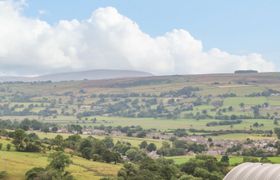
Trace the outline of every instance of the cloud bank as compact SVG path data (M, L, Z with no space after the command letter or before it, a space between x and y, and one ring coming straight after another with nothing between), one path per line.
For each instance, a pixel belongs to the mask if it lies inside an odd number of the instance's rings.
M40 19L25 17L21 12L20 7L11 1L0 1L0 72L3 74L41 74L53 72L72 71L91 69L126 69L147 71L157 74L177 74L200 73L232 72L237 69L255 69L261 71L273 71L276 69L274 64L266 60L259 54L255 53L243 55L236 55L228 53L217 48L205 52L202 42L194 38L188 31L181 29L175 29L160 36L156 37L152 37L142 31L136 23L127 17L121 14L113 7L100 8L94 11L89 18L81 21L75 20L61 20L56 25L51 25Z

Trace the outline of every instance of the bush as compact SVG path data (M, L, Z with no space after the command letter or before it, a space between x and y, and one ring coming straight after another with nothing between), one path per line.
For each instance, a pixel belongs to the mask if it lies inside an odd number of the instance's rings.
M8 152L9 151L11 150L11 144L7 144L6 148Z
M6 171L0 171L0 179L5 179L7 176L8 175Z
M249 157L245 156L244 158L243 156L243 162L259 162L258 158L254 157Z

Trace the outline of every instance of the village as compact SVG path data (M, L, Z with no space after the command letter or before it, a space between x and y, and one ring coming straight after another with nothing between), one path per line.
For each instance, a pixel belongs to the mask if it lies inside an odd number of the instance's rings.
M109 132L104 129L87 128L83 128L80 134L87 136L100 137L104 137L108 136L115 137L119 139L123 138L125 142L125 137L132 137L137 138L140 142L141 140L145 141L151 139L157 140L169 143L172 148L182 148L182 146L176 147L174 142L177 141L181 142L187 146L182 153L180 150L180 153L175 155L181 155L194 156L197 154L202 154L215 156L224 155L230 155L257 156L261 157L274 156L279 153L279 146L276 139L272 138L264 138L252 139L248 138L244 140L223 139L212 137L208 137L201 135L176 135L174 133L170 133L154 131L150 132L150 131L145 132L145 137L138 137L138 132L133 133L127 136L127 134L119 130L113 130ZM193 151L188 148L187 144L193 144L200 145L204 147L202 151ZM163 147L157 147L157 149L151 152L146 153L153 158L157 158L161 156L159 150ZM70 131L66 128L60 128L56 133L73 134L79 134L79 131Z

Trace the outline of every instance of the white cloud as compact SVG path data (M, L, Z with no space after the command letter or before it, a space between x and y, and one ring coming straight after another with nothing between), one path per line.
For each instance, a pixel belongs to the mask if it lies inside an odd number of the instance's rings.
M94 69L130 69L148 71L157 74L174 74L226 72L231 72L237 69L256 69L260 71L275 71L274 64L264 59L260 54L234 55L215 48L204 52L202 42L196 39L188 32L182 29L175 29L163 35L154 38L141 31L138 25L130 19L118 13L114 7L100 8L94 11L89 19L81 21L75 20L70 21L66 20L62 20L55 25L51 25L42 20L29 18L22 15L19 8L11 1L0 2L0 72L8 74L20 73L23 74L38 74L73 70Z

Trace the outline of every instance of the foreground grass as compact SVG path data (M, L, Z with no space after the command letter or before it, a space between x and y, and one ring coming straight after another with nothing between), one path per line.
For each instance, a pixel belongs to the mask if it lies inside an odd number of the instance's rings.
M45 167L48 163L47 154L35 153L29 153L10 151L0 151L0 169L7 172L8 176L7 180L23 180L26 171L34 167ZM79 157L74 156L70 159L72 159L73 163L67 170L71 172L76 179L83 180L96 180L102 177L111 176L115 176L122 165L116 165L104 163L90 161Z

